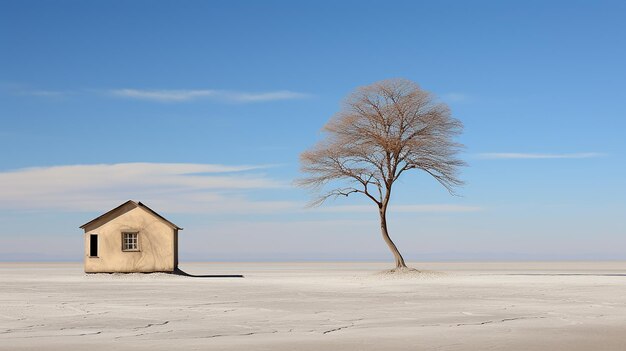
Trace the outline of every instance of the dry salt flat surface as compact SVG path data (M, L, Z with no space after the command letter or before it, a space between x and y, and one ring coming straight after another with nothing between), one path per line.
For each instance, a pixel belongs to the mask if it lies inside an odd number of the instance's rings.
M387 263L182 263L181 268L193 275L243 274L246 278L208 278L177 276L165 274L85 275L78 263L0 263L0 350L348 350L626 350L626 262L562 262L412 263L428 273L399 276L377 273L389 267Z

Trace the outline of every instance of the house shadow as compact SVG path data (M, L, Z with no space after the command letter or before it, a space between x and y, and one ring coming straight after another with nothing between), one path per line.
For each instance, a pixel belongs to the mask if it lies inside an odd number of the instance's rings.
M173 274L187 277L198 278L244 278L244 276L242 275L237 274L223 275L198 275L190 274L178 268L173 272Z

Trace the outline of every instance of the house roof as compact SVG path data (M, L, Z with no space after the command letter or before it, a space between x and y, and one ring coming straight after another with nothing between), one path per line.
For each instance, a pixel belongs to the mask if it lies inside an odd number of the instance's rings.
M113 209L82 225L79 228L87 230L86 228L96 224L107 222L135 208L140 207L152 214L163 221L174 229L180 230L184 229L166 219L162 216L141 202L137 202L130 200Z

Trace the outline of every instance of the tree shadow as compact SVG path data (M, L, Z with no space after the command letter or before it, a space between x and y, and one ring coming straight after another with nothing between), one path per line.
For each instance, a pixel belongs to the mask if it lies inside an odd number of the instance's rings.
M182 270L177 268L173 273L173 274L187 277L200 278L245 278L243 277L245 276L236 274L226 275L196 275L187 273Z

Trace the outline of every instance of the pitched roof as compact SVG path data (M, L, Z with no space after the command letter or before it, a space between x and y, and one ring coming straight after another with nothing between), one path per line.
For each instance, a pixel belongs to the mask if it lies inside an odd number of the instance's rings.
M171 226L173 229L182 230L183 228L179 227L173 223L169 221L159 214L147 206L140 202L136 202L129 199L128 201L113 209L82 225L79 228L83 229L99 222L107 222L135 208L140 207L162 220L167 224Z

